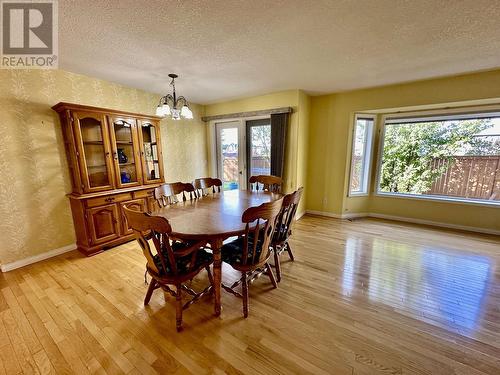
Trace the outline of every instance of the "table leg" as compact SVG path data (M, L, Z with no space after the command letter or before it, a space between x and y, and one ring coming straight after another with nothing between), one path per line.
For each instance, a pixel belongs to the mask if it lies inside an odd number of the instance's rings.
M221 311L221 277L222 269L221 252L221 248L223 244L222 240L216 240L211 243L213 254L214 259L213 268L214 278L215 300L215 315L220 317Z

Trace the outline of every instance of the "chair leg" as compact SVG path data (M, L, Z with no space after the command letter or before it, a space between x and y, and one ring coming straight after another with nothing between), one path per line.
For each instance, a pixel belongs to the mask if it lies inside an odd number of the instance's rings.
M146 294L144 302L144 305L148 305L150 301L153 292L156 288L157 282L154 278L152 278Z
M182 293L182 289L180 284L179 283L176 287L176 328L178 332L182 330L182 314L183 310L181 294Z
M243 312L244 318L248 318L248 300L249 296L248 291L248 284L247 273L243 271L241 280L242 282L242 287L243 307Z
M274 264L276 269L277 281L280 282L281 280L281 270L280 259L280 255L278 249L275 248L274 251Z
M213 277L211 271L210 272L210 267L209 265L205 267L206 271L207 271L210 284L212 287L211 291L210 292L212 295L215 292L214 283Z
M270 279L274 287L275 288L279 287L278 286L277 282L271 267L268 262L267 264L266 262L266 266L267 272L266 272Z
M292 250L288 242L286 243L286 247L290 260L293 261L294 261L294 257L292 251Z

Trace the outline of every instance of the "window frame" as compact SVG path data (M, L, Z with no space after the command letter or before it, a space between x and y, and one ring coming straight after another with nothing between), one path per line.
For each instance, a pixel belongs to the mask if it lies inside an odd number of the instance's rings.
M397 121L400 123L411 123L420 121L456 119L481 118L485 118L494 115L500 116L500 105L488 105L486 106L476 106L452 108L445 108L419 111L391 113L383 114L380 119L380 138L378 144L375 185L374 190L374 195L380 197L428 201L449 202L459 204L485 206L500 206L500 201L493 201L481 199L465 198L455 197L440 195L432 195L384 192L380 190L380 184L386 128ZM411 121L416 119L418 121Z
M377 121L377 114L355 113L354 118L351 139L350 163L348 185L348 197L355 197L368 196L370 193L370 187L372 159L374 140L374 133ZM372 121L365 131L366 139L363 148L363 174L362 182L360 191L352 191L351 186L353 170L353 164L355 149L357 121L361 119L370 120Z

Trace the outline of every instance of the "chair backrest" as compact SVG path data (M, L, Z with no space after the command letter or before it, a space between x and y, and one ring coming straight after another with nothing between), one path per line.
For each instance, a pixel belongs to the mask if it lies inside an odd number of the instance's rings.
M212 187L212 193L219 192L221 192L222 182L220 179L207 177L205 178L201 178L195 179L193 184L197 192L198 192L202 195L207 195L207 190Z
M303 187L300 187L299 189L292 193L286 195L283 199L283 204L281 209L276 220L276 229L273 236L272 243L275 244L281 244L286 241L291 234L291 227L294 222L296 213L303 191Z
M281 192L282 184L283 180L279 177L270 175L257 175L250 177L249 181L251 185L251 190L258 191L260 190L274 192L278 193Z
M174 182L176 183L167 183L155 188L154 193L154 197L160 207L164 207L173 204L178 203L178 195L182 194L183 201L187 201L186 192L190 200L197 198L196 190L192 184L190 183Z
M154 255L150 246L150 239L154 245L155 251L158 255L164 270L167 270L167 264L175 264L175 259L170 245L169 236L171 232L171 227L168 221L164 217L151 216L147 213L142 212L131 209L125 205L124 212L130 227L131 227L147 261L147 267L160 275L160 271L154 261ZM161 249L165 249L169 259L165 259L165 252Z
M124 212L130 227L131 227L147 261L147 265L150 270L159 275L167 273L172 276L178 275L179 271L177 267L177 258L191 254L191 259L183 273L189 273L194 268L196 261L197 251L192 251L188 249L184 251L173 251L170 241L170 234L172 229L167 219L157 216L151 216L150 214L131 209L125 205ZM158 262L153 261L157 253ZM155 251L152 251L151 242Z
M275 227L276 218L280 211L283 203L283 197L272 202L264 203L257 207L250 207L242 214L242 222L246 223L245 232L243 236L243 250L242 265L252 265L264 262L270 256L269 247ZM261 245L261 252L257 258L257 247ZM250 259L248 256L250 250L250 246L253 247ZM251 243L248 239L252 239Z

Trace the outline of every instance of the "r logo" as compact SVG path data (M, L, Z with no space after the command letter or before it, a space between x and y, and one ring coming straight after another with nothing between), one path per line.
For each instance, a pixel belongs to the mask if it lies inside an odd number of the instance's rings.
M50 55L54 54L54 12L53 7L56 5L51 2L18 2L2 1L2 53L5 55Z

